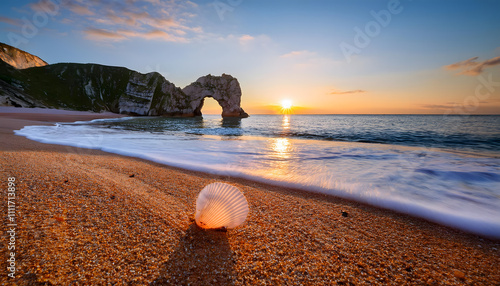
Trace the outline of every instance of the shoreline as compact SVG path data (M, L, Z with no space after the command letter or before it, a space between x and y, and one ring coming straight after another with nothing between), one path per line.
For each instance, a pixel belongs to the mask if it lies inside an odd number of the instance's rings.
M19 249L16 254L21 257L17 280L5 280L12 283L49 282L53 284L64 284L74 280L83 283L154 283L233 284L239 285L259 282L291 284L349 282L356 284L462 284L486 285L500 280L500 242L455 230L406 215L331 196L270 185L243 179L226 177L171 167L145 160L89 149L39 143L12 133L26 125L42 125L57 121L64 122L102 118L103 114L71 115L0 113L2 182L7 182L7 177L16 176L19 201ZM205 185L215 181L229 182L242 190L250 203L250 213L244 225L224 233L200 230L190 222L197 194ZM348 211L348 217L341 217L340 210Z
M80 130L72 131L70 127L65 131L54 126L35 126L34 130L28 127L14 133L38 142L93 149L141 159L187 170L203 172L210 174L228 176L280 187L330 195L335 197L358 202L408 215L491 239L500 239L500 221L496 218L500 216L500 212L486 213L483 209L494 205L494 203L484 203L480 206L469 205L460 211L461 202L452 198L447 202L447 196L435 196L434 201L418 200L405 200L405 194L412 184L397 186L402 195L389 196L383 192L397 183L393 181L383 187L366 186L360 190L355 188L351 190L349 186L324 185L319 179L313 180L301 175L308 172L307 168L296 171L303 164L298 162L283 164L284 168L280 166L253 168L260 160L246 157L235 157L237 163L208 155L207 150L220 148L220 155L225 156L227 151L244 154L251 149L240 150L238 146L227 142L243 142L254 151L256 146L264 144L281 144L281 139L258 135L237 135L238 140L224 140L228 137L206 134L198 138L201 144L179 143L179 137L172 135L161 138L160 144L151 144L147 132L136 139L145 139L144 143L136 146L134 141L130 142L126 137L122 140L122 132L113 132L103 137L90 128L88 132L94 136L86 136L85 131ZM342 156L349 157L349 149L361 149L376 153L388 152L390 156L402 156L399 160L385 165L391 172L384 175L398 174L399 170L391 168L392 164L398 164L402 161L414 160L410 154L433 152L429 157L445 155L461 156L452 160L466 160L470 158L492 158L478 151L473 155L446 149L360 142L340 142L287 137L286 143L290 150L296 150L299 157L301 146L308 146L311 142L316 150L342 152ZM458 186L448 184L449 196L467 196L474 185L468 189L462 189ZM326 173L337 177L340 183L347 175L334 168L343 164L337 162L336 166L329 165L328 169L323 168ZM215 122L221 116L211 116L197 121ZM446 171L446 167L428 167L434 172ZM133 117L112 119L112 123L131 119L135 121ZM226 142L213 145L209 141L222 139ZM442 178L443 181L435 180L433 184L446 184L447 178ZM421 191L413 185L413 191L409 192L410 196ZM351 185L364 179L352 177ZM289 169L287 165L294 166L286 176L280 176ZM419 169L426 170L427 166L420 163ZM346 162L343 168L350 168L351 162ZM152 123L162 119L153 116ZM281 174L277 176L267 175L268 172ZM453 188L457 186L460 191L453 193ZM482 192L481 185L474 190ZM459 169L464 172L473 167ZM186 153L178 152L186 147ZM282 156L279 150L275 156ZM85 125L82 121L76 125ZM383 169L376 172L384 173ZM147 123L151 120L144 118ZM371 191L376 195L370 196ZM469 184L468 180L462 184ZM428 161L424 164L432 164ZM227 168L228 163L231 167Z

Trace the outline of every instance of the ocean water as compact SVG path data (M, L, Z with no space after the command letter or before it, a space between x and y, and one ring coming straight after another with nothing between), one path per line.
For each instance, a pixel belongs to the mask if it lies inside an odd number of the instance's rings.
M131 117L126 118L93 120L88 122L60 123L53 126L27 126L15 133L42 142L97 149L146 159L174 166L217 174L244 178L338 196L406 213L460 229L494 238L500 238L500 116L362 115L255 115L245 119L223 119L213 114L195 118Z

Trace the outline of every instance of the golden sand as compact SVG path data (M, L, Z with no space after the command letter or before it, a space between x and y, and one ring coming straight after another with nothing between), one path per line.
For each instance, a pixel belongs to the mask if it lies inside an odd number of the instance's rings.
M2 256L0 284L28 285L234 285L500 285L500 243L400 214L329 196L320 195L238 179L178 169L138 159L92 150L38 143L12 134L12 129L35 122L4 115L0 120L0 149L1 183L6 187L8 177L16 177L17 223L16 257L18 262L15 280L7 277L6 222L2 222ZM250 212L246 222L238 228L224 232L200 230L192 221L197 193L206 185L217 181L227 182L240 188L249 202ZM64 121L73 121L73 117L67 116ZM342 210L347 212L347 217L341 215Z

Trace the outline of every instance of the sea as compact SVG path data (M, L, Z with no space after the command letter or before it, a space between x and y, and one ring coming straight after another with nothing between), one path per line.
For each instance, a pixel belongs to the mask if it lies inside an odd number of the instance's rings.
M94 120L86 122L60 123L50 126L27 126L15 133L40 142L96 149L145 159L173 166L220 175L244 178L267 183L340 197L407 214L491 238L500 238L500 116L429 115L253 115L248 118L221 118L219 114L191 118L133 117Z

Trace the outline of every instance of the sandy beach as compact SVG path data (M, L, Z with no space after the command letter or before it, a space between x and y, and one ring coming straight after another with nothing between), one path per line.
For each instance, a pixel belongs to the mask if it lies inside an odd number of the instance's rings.
M0 284L7 285L310 285L500 285L500 242L459 231L405 215L329 196L262 184L245 180L179 169L139 159L93 150L34 142L12 132L26 126L76 121L115 116L108 114L67 114L2 112L0 116L0 139L2 199L2 256ZM197 194L206 185L213 182L226 182L236 186L245 194L250 206L250 212L246 222L238 228L224 232L200 230L192 221ZM8 178L15 178L15 278L8 277L7 262L11 251L7 249L10 237L7 216L7 193ZM341 211L347 212L347 217L341 216Z

